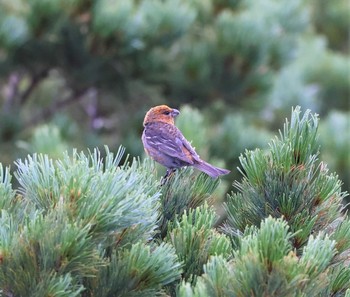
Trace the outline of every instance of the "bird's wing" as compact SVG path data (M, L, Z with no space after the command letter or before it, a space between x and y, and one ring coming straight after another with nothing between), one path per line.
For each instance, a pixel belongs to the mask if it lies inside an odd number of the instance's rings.
M182 150L186 155L190 155L193 162L194 161L200 162L201 160L199 156L191 145L189 141L181 134L181 138L182 146L183 144Z
M199 157L190 144L184 137L180 131L176 126L164 123L156 122L150 124L146 127L144 132L146 140L148 145L160 152L172 157L180 159L180 160L192 165Z

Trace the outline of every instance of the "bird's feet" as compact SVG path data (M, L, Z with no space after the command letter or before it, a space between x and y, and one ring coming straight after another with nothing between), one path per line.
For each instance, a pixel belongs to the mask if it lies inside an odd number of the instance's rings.
M175 173L176 169L174 168L170 168L172 169L167 169L166 173L164 177L162 177L161 182L161 186L163 186L171 176Z

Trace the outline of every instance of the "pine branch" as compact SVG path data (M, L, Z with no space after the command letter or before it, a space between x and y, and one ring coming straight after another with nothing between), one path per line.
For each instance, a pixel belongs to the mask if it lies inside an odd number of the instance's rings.
M28 87L20 94L19 99L19 105L21 106L25 104L30 97L30 96L35 89L41 81L47 77L50 69L44 69L39 72L40 73L34 74L32 74L30 83Z
M78 102L84 98L84 96L88 90L86 89L77 89L72 92L71 95L66 98L59 101L54 102L49 106L41 110L39 113L29 120L25 127L31 127L37 124L50 118L55 113L59 110L71 104Z
M209 208L206 203L203 206L185 211L183 215L176 218L175 221L169 224L169 229L166 241L171 242L175 249L180 261L184 262L183 271L183 278L193 283L195 282L196 276L200 275L203 271L203 266L207 261L211 255L221 255L224 257L229 257L231 246L227 237L215 231L213 227L217 219L214 210Z
M22 224L17 224L10 214L1 216L2 224L8 227L0 235L0 247L2 258L0 269L0 288L4 288L4 291L15 296L28 296L51 291L54 292L60 288L66 287L65 295L69 292L77 294L83 289L79 284L80 277L89 277L94 275L96 268L102 264L89 234L89 225L82 228L78 225L69 223L66 219L63 204L60 204L58 209L51 212L44 216L37 213L32 215L31 220L27 220Z
M4 168L2 164L0 162L0 198L1 196L0 203L0 210L4 209L5 210L10 210L14 203L15 196L15 192L12 188L12 184L11 182L12 178L9 167Z
M196 284L192 287L187 283L182 283L179 290L181 296L303 296L337 296L349 288L349 283L347 277L349 273L349 267L337 268L333 275L332 279L328 279L330 264L336 252L335 241L329 239L327 235L320 234L316 237L311 236L304 248L302 257L298 257L293 250L291 243L292 234L286 221L269 217L262 222L260 228L254 226L247 228L239 240L239 246L234 253L234 258L228 261L222 257L212 257L204 267L204 273L197 280Z
M151 242L156 232L159 206L159 195L158 182L150 172L154 171L153 163L136 161L119 165L124 151L121 147L115 156L107 148L103 158L97 149L87 155L73 150L72 156L65 153L62 159L53 160L42 154L28 156L26 160L17 162L17 170L15 174L21 186L21 193L27 209L17 213L14 208L5 207L0 214L0 292L6 296L42 296L52 294L56 296L77 296L83 292L83 296L110 296L110 294L121 296L153 296L165 293L165 287L170 285L180 278L181 265L177 258L174 248L168 244ZM13 193L8 172L1 170L0 191L10 199ZM218 240L215 249L223 249L223 243Z
M211 203L211 195L215 190L219 184L220 180L218 179L213 180L213 179L204 174L193 174L193 168L186 168L188 169L176 171L174 175L170 177L168 181L161 187L161 213L160 224L161 236L164 238L167 232L168 223L174 220L176 215L180 215L187 209L193 209L205 203L206 202Z
M234 182L240 192L230 195L225 206L229 217L223 229L236 235L238 230L243 231L246 225L252 225L259 226L262 219L271 215L276 218L283 217L289 222L291 229L295 233L294 246L299 249L307 242L309 235L313 232L322 230L341 215L342 201L346 194L341 192L341 183L336 174L329 174L326 165L317 159L319 153L317 139L318 118L307 110L302 117L299 106L292 111L291 124L287 121L279 138L273 139L270 143L270 149L266 152L259 150L245 152L240 158L243 177L242 182Z
M179 279L181 271L181 266L177 259L173 249L170 245L162 244L151 249L150 247L140 243L132 245L130 249L124 249L118 252L114 251L106 267L102 267L99 272L96 280L91 280L94 284L94 288L91 296L154 296L161 291L162 286L169 284Z
M83 226L90 225L90 231L96 239L108 238L106 234L115 232L116 236L125 228L132 228L139 231L139 236L146 238L153 235L156 225L159 193L153 188L156 182L151 174L146 175L147 167L141 167L139 162L134 160L131 165L127 163L119 168L117 166L121 159L124 150L120 149L115 157L106 147L105 163L99 151L95 150L87 155L74 150L71 157L66 152L61 160L54 161L45 155L38 155L28 156L26 160L17 162L18 169L15 174L21 186L20 190L23 196L34 204L38 210L46 212L54 208L62 198L68 210L70 219L77 222Z
M332 270L331 279L331 287L329 291L334 296L341 296L346 294L344 294L347 290L349 293L350 283L350 267L344 265L343 267L342 265Z

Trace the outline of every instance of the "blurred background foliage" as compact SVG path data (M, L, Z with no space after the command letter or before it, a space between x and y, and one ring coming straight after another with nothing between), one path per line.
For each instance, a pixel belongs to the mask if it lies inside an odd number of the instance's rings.
M31 152L46 152L57 158L65 149L109 146L116 148L122 143L130 155L143 156L141 140L143 115L151 107L158 104L167 104L182 110L177 124L203 157L217 165L229 168L234 172L227 178L227 186L238 177L238 157L245 149L264 148L290 113L292 106L300 105L320 114L321 118L320 136L322 159L328 163L331 171L336 171L344 183L344 190L350 189L350 119L349 115L350 83L349 37L350 17L348 0L309 0L305 1L271 0L118 0L0 0L0 161L6 165Z

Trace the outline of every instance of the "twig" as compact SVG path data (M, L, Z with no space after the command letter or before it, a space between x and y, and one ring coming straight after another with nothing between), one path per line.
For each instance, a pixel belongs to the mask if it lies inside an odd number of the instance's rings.
M48 107L41 110L41 112L30 120L29 121L26 126L27 127L35 125L42 121L49 119L56 111L63 108L72 103L77 102L82 99L84 94L89 90L85 89L82 89L80 90L76 90L68 97L60 101L57 101Z
M13 105L15 105L15 100L18 93L18 87L20 80L20 76L17 72L13 72L9 77L7 86L6 87L4 91L4 95L5 99L4 102L3 109L5 112L10 110Z
M19 103L21 105L25 104L25 103L28 99L33 91L42 80L47 77L48 73L49 73L49 69L44 69L36 75L33 75L32 78L31 82L27 88L20 96Z

